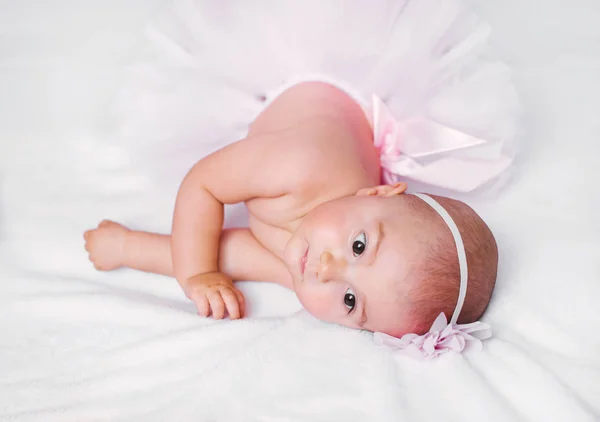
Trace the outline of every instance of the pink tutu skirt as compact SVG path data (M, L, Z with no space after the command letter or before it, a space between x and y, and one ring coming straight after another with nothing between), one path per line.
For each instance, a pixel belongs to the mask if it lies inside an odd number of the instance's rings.
M132 158L132 163L152 170L159 179L175 168L186 169L199 159L200 145L208 146L207 152L243 137L250 123L278 94L293 84L308 80L322 80L333 84L346 91L360 103L371 120L378 119L373 141L379 144L386 181L404 180L428 187L457 193L486 191L503 183L514 160L521 111L509 68L495 56L488 42L491 28L458 0L415 0L377 1L267 0L257 2L242 0L177 0L158 13L147 29L150 47L148 56L134 65L117 102L121 123L120 139Z

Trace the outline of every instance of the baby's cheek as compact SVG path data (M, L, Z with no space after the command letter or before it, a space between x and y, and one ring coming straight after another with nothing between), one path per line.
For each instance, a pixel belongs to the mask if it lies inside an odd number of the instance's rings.
M314 243L318 243L327 248L336 247L341 237L345 239L348 235L348 223L344 213L331 210L325 210L311 215L309 220L307 216L305 220L306 223L304 228L307 229L310 239Z
M305 309L313 316L321 320L329 322L335 322L336 309L335 308L336 304L332 297L332 294L325 289L311 288L305 288L296 292L299 300Z

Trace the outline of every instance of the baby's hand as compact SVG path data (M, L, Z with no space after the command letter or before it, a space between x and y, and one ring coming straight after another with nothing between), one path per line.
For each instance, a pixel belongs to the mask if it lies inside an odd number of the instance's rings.
M231 319L238 319L244 316L245 310L245 302L243 294L235 288L231 279L225 274L218 272L210 272L212 273L201 274L188 279L184 287L184 291L187 297L194 302L200 315L207 317L212 314L213 319L223 319L226 310Z

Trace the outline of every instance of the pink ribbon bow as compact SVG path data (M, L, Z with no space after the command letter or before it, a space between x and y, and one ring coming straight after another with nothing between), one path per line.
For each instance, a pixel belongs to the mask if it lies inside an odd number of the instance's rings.
M482 340L486 339L491 337L491 329L489 325L478 321L470 324L448 324L444 313L440 313L434 322L428 333L422 335L412 334L407 334L399 338L378 332L374 333L374 340L377 344L388 347L402 354L419 360L428 359L432 359L450 351L459 352L469 349L482 350Z
M379 148L384 182L390 184L398 182L403 177L412 179L416 181L460 192L470 192L501 174L511 163L512 159L502 154L501 144L489 142L422 116L408 118L400 121L395 118L385 104L374 94L372 108L372 121L375 147Z

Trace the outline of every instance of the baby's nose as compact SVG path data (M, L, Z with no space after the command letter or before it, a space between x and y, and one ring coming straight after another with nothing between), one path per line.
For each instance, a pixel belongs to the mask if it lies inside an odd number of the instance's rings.
M347 264L346 260L343 258L336 258L328 251L326 251L321 254L320 261L320 265L318 273L318 280L322 282L327 282L340 276L340 273L346 268Z

